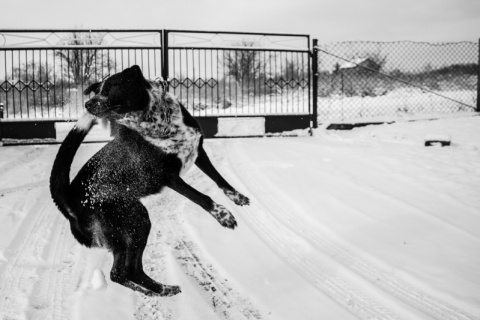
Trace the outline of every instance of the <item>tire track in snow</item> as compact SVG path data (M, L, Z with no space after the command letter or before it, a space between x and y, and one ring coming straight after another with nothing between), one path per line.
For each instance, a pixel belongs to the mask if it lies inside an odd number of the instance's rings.
M43 261L44 267L37 269L38 279L35 283L32 293L29 299L31 305L36 312L45 312L49 314L52 319L57 319L61 318L52 312L58 303L55 298L55 294L57 290L56 283L61 274L60 273L61 262L59 253L65 245L64 237L66 229L66 224L56 219L55 218L54 229L58 229L58 231L53 231L48 240L49 246L44 249L45 260Z
M8 176L10 172L15 173L18 171L18 167L26 166L30 163L35 162L41 163L44 161L38 161L40 157L41 157L46 153L47 147L42 147L37 146L33 147L28 147L28 149L16 156L12 160L5 163L0 167L0 175L5 179L4 181L14 180L17 177L12 177L10 180ZM27 191L48 185L48 179L43 179L38 181L25 184L18 186L0 189L0 198L10 194L22 191ZM36 180L38 173L32 175L32 180Z
M72 272L73 268L76 263L75 258L78 254L80 250L80 246L75 240L71 234L68 222L59 214L55 219L54 230L48 240L49 246L46 246L44 250L45 267L38 270L39 277L35 284L33 292L30 298L30 302L37 313L47 313L52 320L70 318L68 301L64 298L72 295L75 288L74 280L79 274ZM53 203L50 207L53 212L58 213Z
M38 268L45 267L44 262L41 257L42 252L47 244L46 238L53 229L55 215L48 211L48 202L44 199L47 194L47 190L43 190L38 194L32 194L28 196L36 197L36 202L30 209L14 239L11 244L5 251L8 260L2 268L2 273L0 277L0 310L4 311L7 317L11 316L15 319L18 315L22 318L30 306L30 297L35 282L38 278Z
M335 168L333 172L314 167L314 170L323 176L337 180L337 185L340 189L346 187L355 190L355 192L365 194L365 196L378 196L380 193L386 201L392 202L392 206L405 206L414 210L420 214L428 216L438 222L452 229L456 229L460 231L465 232L470 236L478 240L478 236L462 226L458 224L456 219L451 220L432 213L420 204L416 202L411 202L407 203L401 199L398 194L393 193L388 189L380 188L373 183L364 183L361 185L356 184L338 177L339 174L348 174L350 173L340 172L340 168ZM433 198L438 197L438 193L435 194L431 187L425 184L413 183L411 180L403 178L401 182L403 185L408 184L408 190L417 189L419 194L425 195L431 195ZM462 207L462 210L473 210L462 201L463 200L454 197L448 193L443 193L441 198L448 198L456 203L457 209ZM373 170L372 172L378 173L378 170L372 162L359 160L363 162L363 166L367 166ZM298 143L307 146L312 146L301 139ZM303 153L311 154L315 154L313 151L305 149ZM286 150L291 154L293 154L293 150ZM417 176L410 176L410 178L414 178ZM292 143L290 140L285 143ZM397 176L395 179L399 179ZM446 199L440 199L443 201ZM424 198L429 198L428 196Z
M8 261L1 265L0 284L0 319L48 318L53 320L70 318L72 296L87 279L83 279L86 269L92 264L89 257L92 253L77 244L70 233L68 224L51 201L47 186L49 180L42 180L37 182L3 190L6 194L29 191L26 195L33 202L27 207L20 205L24 198L14 198L26 216L14 238L5 251ZM175 256L181 268L202 294L205 304L215 310L220 319L261 319L259 312L248 303L248 298L241 297L225 280L217 280L218 274L212 266L202 258L200 252L184 234L176 217L168 217L175 220L168 225L171 241L158 248L158 242L162 240L156 233L151 240L161 252L145 257L145 265L150 274L155 273L152 277L160 281L165 277L165 253L177 247L178 251ZM136 313L138 319L176 319L174 299L151 298L138 295ZM182 213L178 206L178 201L172 202L167 197L167 203L162 205L161 210L170 211L177 215ZM216 290L205 291L208 279ZM164 221L152 225L162 225Z
M76 294L83 292L85 286L90 285L91 279L84 279L88 274L89 269L94 268L98 263L92 250L82 246L76 241L71 233L69 223L62 215L51 199L47 179L34 184L34 188L45 186L48 194L47 200L43 199L47 204L46 210L48 214L54 217L54 223L49 226L45 226L45 229L52 229L48 237L42 255L43 265L37 269L38 277L35 282L33 292L29 299L33 309L30 313L32 317L41 317L46 314L48 319L52 320L69 319L72 317L72 298ZM77 171L77 167L72 168Z
M169 320L177 319L176 318L173 298L150 297L137 293L137 300L135 308L135 319L144 320L156 319ZM149 255L144 256L144 268L147 274L151 276L155 280L161 283L165 283L165 276L166 268L165 264L166 256L168 249L166 245L157 243L155 246L156 252Z
M206 301L211 303L215 313L222 319L262 319L261 314L256 310L248 299L243 297L230 286L227 279L222 280L213 266L205 262L203 258L200 258L199 251L194 243L181 237L176 239L174 243L174 255L178 264L189 278L193 280L199 288Z
M0 166L0 176L5 174L6 172L11 171L16 168L32 162L42 155L47 149L46 147L41 147L35 146L37 147L27 147L27 150L20 154L10 161Z
M0 189L0 197L4 197L4 196L18 192L24 191L28 191L46 186L48 186L49 182L50 181L45 179L37 182L25 184L20 186L10 188Z
M157 214L151 214L152 223L152 227L143 259L144 267L145 272L155 280L161 283L166 283L166 253L169 249L165 242L162 239L164 226L158 220ZM142 294L137 294L138 299L135 308L135 318L141 320L159 319L166 320L172 320L176 318L174 307L174 298L168 297L170 298L149 297ZM164 199L160 197L157 201L161 203L160 207L164 205Z
M29 208L25 218L14 239L6 251L8 259L2 268L0 276L0 309L7 319L42 318L46 317L53 320L69 318L69 305L65 297L72 295L74 286L72 268L75 263L74 254L79 248L69 231L68 223L58 211L51 200L47 188L26 195L36 199L34 205ZM17 201L24 201L23 197Z
M235 165L246 167L242 172L246 181L256 181L248 186L253 190L252 194L261 194L262 203L268 204L267 212L275 212L275 215L269 214L268 221L260 221L254 212L248 217L254 221L254 225L275 223L286 231L294 233L294 237L300 237L328 256L367 280L371 283L411 306L435 319L443 319L462 320L475 319L471 315L433 296L421 291L402 279L386 271L352 252L318 230L309 225L308 222L297 219L291 212L295 211L285 209L293 206L283 197L271 195L277 187L270 183L259 170L252 165L248 166L251 162L245 154L245 150L237 150L242 147L238 143L235 148L230 146L228 148L230 160L235 159ZM351 306L346 306L349 311ZM281 218L277 220L274 216ZM266 210L264 207L259 209Z
M143 259L153 264L151 269L145 269L151 272L153 278L163 283L165 271L165 252L170 249L177 264L187 277L197 288L204 301L215 313L221 319L229 320L240 319L264 319L261 313L253 305L248 298L244 297L228 283L228 279L223 278L214 267L202 256L201 251L186 235L179 220L185 211L186 203L190 200L182 199L180 205L167 191L159 197L152 198L150 209L152 221L152 232L156 233L148 239L156 249L157 253L150 254ZM159 299L145 298L137 307L137 319L150 319L147 313L156 310L165 319L176 319L175 308L173 304L174 299Z
M312 284L350 312L361 319L398 319L398 317L390 311L381 306L366 294L348 283L343 279L323 269L323 257L319 254L311 250L309 245L301 238L271 215L269 210L259 204L253 196L253 200L249 208L243 209L248 213L244 215L250 228L254 230L281 259L291 266ZM253 189L251 193L256 193Z

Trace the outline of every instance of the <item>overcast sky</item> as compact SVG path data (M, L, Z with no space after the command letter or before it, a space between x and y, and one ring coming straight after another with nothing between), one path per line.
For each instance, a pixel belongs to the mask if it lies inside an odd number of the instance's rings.
M360 40L392 41L401 40L426 41L478 41L480 34L480 0L287 0L107 0L0 0L0 29L61 28L85 28L170 29L293 33L309 34L321 42Z

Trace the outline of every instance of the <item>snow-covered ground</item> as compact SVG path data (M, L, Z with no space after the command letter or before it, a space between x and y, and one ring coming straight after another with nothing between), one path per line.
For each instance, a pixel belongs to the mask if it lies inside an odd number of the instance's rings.
M464 114L475 110L477 95L476 90L461 90L433 92L425 91L418 88L399 88L384 95L373 97L368 96L364 97L358 96L348 97L341 95L333 96L325 98L319 97L318 102L318 108L319 122L329 121L332 122L340 122L347 121L351 123L393 121L400 117L418 119L419 117L446 116Z
M111 282L108 276L112 261L111 255L104 250L89 250L76 243L65 220L52 203L47 186L50 169L59 146L0 147L0 319L306 319L480 319L480 121L480 116L432 121L402 122L388 125L370 126L347 131L316 130L314 137L230 139L207 140L206 147L215 165L229 182L252 199L250 207L235 207L213 183L197 169L192 169L186 178L193 186L228 207L237 218L240 227L233 231L223 228L203 210L171 190L143 200L149 209L153 227L144 259L146 272L163 283L181 285L182 293L172 298L152 298L143 296ZM83 144L74 162L72 174L104 144ZM448 147L424 147L424 137L428 135L449 135L453 144Z

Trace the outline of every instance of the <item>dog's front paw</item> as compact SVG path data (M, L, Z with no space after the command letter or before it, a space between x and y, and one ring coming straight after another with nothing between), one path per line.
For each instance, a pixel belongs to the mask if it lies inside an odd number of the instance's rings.
M224 190L225 195L232 201L237 205L241 206L250 204L250 201L248 197L247 197L235 190Z
M214 207L212 211L210 211L211 215L224 227L228 228L233 229L237 226L237 223L234 217L224 206L214 203Z

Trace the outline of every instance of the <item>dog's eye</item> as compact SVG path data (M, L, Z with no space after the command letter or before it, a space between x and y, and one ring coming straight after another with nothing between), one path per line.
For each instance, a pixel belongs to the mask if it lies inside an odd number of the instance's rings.
M102 89L102 93L104 94L108 94L111 88L111 85L109 83L105 83Z

